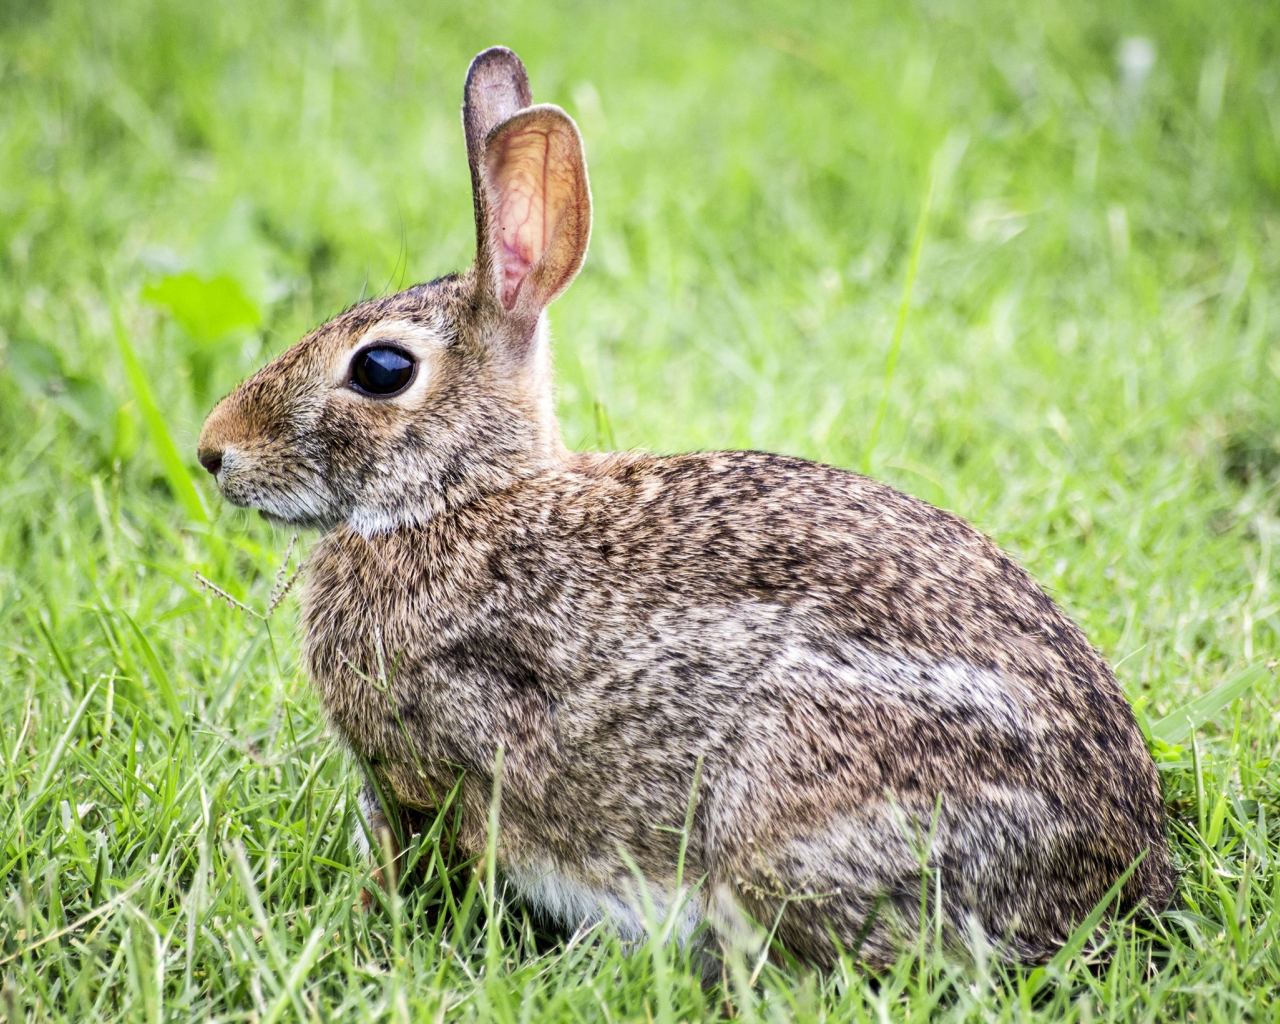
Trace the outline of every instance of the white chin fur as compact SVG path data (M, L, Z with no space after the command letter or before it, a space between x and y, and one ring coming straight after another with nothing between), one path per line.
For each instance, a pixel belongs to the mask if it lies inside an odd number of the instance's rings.
M307 493L289 495L286 499L272 498L261 499L255 502L254 506L269 517L296 524L328 524L333 522L335 518L332 510L327 503L317 496Z
M221 469L216 479L220 490L227 501L236 506L256 510L269 519L302 526L327 528L340 519L335 514L332 498L323 480L316 473L294 474L285 490L278 485L267 487L259 480L255 459L230 446L223 451Z
M245 494L238 493L234 487L225 487L223 493L225 498L234 505L259 511L267 518L277 521L307 527L329 528L338 520L330 504L324 497L309 491L296 491L286 495L253 493Z

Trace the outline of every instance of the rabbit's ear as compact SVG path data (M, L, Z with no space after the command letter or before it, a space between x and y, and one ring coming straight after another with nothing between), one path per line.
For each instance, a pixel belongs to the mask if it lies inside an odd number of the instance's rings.
M582 266L590 236L591 200L581 137L572 119L559 107L543 105L523 109L492 130L486 140L480 174L483 200L477 202L478 269L501 309L531 334L541 311L568 286Z
M532 97L527 72L519 57L506 47L493 47L482 52L473 60L468 71L464 90L463 121L468 156L476 200L480 198L480 169L486 138L493 129L517 112L531 105Z

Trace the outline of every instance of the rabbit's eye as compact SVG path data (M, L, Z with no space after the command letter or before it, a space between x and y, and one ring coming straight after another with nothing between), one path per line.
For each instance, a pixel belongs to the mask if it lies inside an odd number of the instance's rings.
M414 376L415 361L400 349L389 347L374 347L362 351L356 355L351 367L351 382L354 389L370 395L389 396L398 393L406 388Z

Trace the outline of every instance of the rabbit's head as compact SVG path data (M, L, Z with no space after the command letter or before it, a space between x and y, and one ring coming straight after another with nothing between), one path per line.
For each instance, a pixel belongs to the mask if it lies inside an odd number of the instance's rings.
M527 74L518 56L496 47L476 57L467 75L463 114L477 229L477 258L470 270L354 307L306 336L224 398L207 418L198 443L198 457L229 501L287 522L324 528L346 521L366 535L424 521L454 504L547 469L564 455L553 411L545 307L570 284L585 258L590 228L590 196L580 134L571 118L555 105L532 106Z

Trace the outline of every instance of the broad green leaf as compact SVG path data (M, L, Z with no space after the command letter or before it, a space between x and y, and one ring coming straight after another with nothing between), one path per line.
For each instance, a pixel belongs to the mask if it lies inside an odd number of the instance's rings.
M142 293L144 300L168 310L177 322L197 341L212 342L237 329L256 326L260 320L260 312L234 279L225 275L207 279L190 272L165 277L145 286Z

